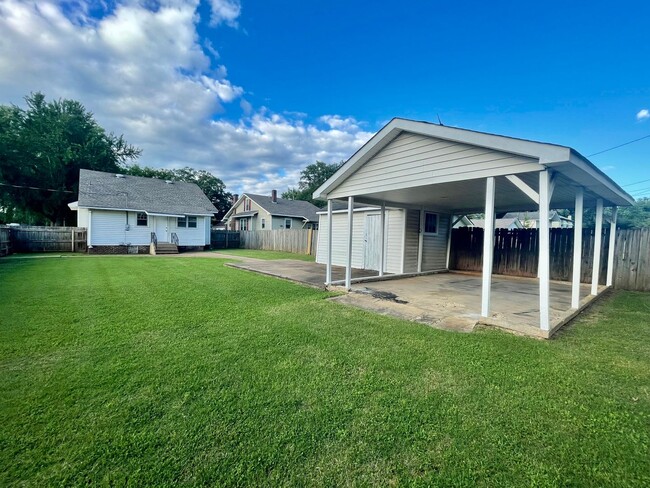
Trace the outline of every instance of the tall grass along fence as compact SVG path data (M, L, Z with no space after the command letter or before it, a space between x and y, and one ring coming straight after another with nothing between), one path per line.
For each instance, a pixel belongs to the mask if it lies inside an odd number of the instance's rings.
M10 226L0 228L0 255L4 255L15 252L20 253L43 252L87 252L86 236L86 228L71 227L20 226L16 227ZM5 249L5 239L8 239L8 247Z
M614 287L630 290L650 291L650 229L622 230L618 229L614 257ZM539 238L537 229L495 229L493 273L506 275L536 277L539 257ZM482 251L484 230L480 228L459 228L452 231L450 262L450 269L469 271L482 271ZM573 229L550 229L550 276L552 280L570 281L572 276L573 256ZM587 283L591 282L595 234L593 229L583 229L581 281ZM599 282L605 285L609 240L609 228L603 229Z
M279 229L277 230L240 231L241 243L241 248L280 251L302 254L308 254L315 255L318 238L318 231L311 229Z
M240 248L240 235L239 231L215 230L211 230L211 248L216 249Z

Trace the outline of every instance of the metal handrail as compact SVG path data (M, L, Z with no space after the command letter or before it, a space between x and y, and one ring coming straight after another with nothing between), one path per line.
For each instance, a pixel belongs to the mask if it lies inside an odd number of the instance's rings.
M154 247L154 249L157 248L157 237L155 232L151 232L151 243L153 243Z
M171 235L171 242L177 246L179 245L179 239L176 233L172 232Z

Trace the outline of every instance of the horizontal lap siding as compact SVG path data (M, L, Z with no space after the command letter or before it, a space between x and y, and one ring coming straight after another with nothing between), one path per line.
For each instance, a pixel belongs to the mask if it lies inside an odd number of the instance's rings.
M484 176L536 170L542 169L536 160L516 155L414 134L403 133L367 162L330 194L334 198L437 183L443 181L480 178Z
M406 273L417 272L418 253L419 241L419 224L420 214L418 210L407 210L406 225L405 253L404 258L404 272Z
M399 273L401 266L403 214L400 210L386 211L387 228L386 271L390 273ZM348 232L348 213L334 213L333 218L333 232L332 265L347 266ZM355 212L353 223L353 236L352 267L361 269L364 265L365 249L364 245L365 229L365 219L367 214L378 214L375 212ZM328 220L327 215L320 215L316 262L323 264L327 263L328 232Z
M424 235L423 240L422 271L426 271L442 269L446 269L447 246L449 222L450 216L445 214L438 214L438 231L437 235Z
M179 246L202 246L209 242L209 237L206 242L205 217L197 217L197 228L179 228L177 225L177 218L172 217L170 220L171 226L169 227L171 232L175 232L179 239Z
M129 231L126 230L127 220L126 211L110 211L92 210L91 245L148 245L151 241L151 233L154 229L152 216L148 217L147 226L137 226L137 212L128 212ZM178 236L180 246L202 246L206 244L205 217L197 216L197 228L177 228L177 218L169 217L169 232L175 232Z

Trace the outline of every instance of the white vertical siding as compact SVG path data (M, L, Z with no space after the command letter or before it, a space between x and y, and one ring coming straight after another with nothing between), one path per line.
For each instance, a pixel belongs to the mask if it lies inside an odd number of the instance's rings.
M445 182L481 178L493 175L503 175L526 171L538 171L542 169L537 160L517 155L421 135L404 132L353 173L330 194L330 198L337 198L413 187Z
M386 210L387 231L386 235L388 242L386 256L386 272L391 273L400 273L403 235L403 212L399 210ZM345 266L347 261L347 240L348 236L347 219L347 212L333 214L332 264L339 266ZM353 227L352 267L360 269L364 267L365 254L365 217L369 214L378 214L377 211L367 212L354 212ZM327 215L320 215L319 223L318 242L316 262L323 264L327 262L327 251L328 247L327 236L329 225Z

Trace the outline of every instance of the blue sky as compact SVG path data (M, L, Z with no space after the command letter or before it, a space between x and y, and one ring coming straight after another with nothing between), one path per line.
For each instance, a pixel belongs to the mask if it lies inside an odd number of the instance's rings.
M104 125L144 149L141 163L162 167L187 165L208 169L223 179L232 192L282 190L296 183L301 168L319 158L331 163L346 158L393 116L435 121L438 116L448 125L568 145L587 155L650 134L650 41L649 36L650 2L401 2L308 1L206 0L126 1L103 3L0 0L0 31L7 34L0 43L0 103L19 103L27 92L40 89L48 96L80 99ZM650 138L594 157L592 161L622 185L650 178L650 142ZM624 187L635 195L650 195L650 183Z

